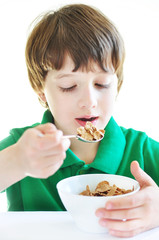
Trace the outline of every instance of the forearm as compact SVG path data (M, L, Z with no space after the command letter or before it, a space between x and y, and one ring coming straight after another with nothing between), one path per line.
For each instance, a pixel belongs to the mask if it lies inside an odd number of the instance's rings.
M18 156L17 147L16 149L16 144L13 145L1 151L0 152L0 191L1 191L7 188L13 184L17 182L25 177L25 175L22 170L20 166L20 160Z

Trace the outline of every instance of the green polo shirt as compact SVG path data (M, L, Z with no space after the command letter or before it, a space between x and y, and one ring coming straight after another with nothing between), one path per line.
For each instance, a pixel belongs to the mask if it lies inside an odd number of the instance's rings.
M119 127L112 117L106 127L104 139L100 143L95 159L91 164L87 164L76 156L70 149L67 150L65 159L63 164L55 174L46 179L38 179L30 177L27 177L11 186L5 190L7 195L8 203L8 211L60 211L65 209L59 198L56 187L56 184L61 180L68 177L81 174L96 173L102 173L122 175L124 176L133 177L130 172L130 165L133 160L137 160L142 168L153 178L159 186L159 143L148 137L145 133L133 130L134 129L126 129L122 127ZM0 142L0 150L1 150L17 142L26 129L34 127L40 123L37 123L29 127L12 129L10 132L10 136ZM48 109L44 114L41 124L42 123L53 122L53 117Z

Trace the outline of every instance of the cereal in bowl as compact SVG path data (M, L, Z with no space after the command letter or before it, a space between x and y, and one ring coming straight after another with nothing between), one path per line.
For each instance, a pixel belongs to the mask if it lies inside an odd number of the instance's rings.
M80 195L89 196L113 196L125 194L129 193L135 190L133 189L135 188L126 190L118 187L115 184L112 186L111 187L108 181L103 181L99 183L98 182L97 188L96 186L95 191L90 191L90 189L88 185L86 186L86 190L84 190L84 191L80 193Z

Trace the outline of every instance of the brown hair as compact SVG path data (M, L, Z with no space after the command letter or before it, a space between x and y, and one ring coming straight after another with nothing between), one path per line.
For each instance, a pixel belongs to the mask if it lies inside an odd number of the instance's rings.
M118 79L118 92L123 82L123 64L125 56L124 44L122 38L112 22L98 10L89 6L82 4L71 4L73 5L68 5L61 8L57 11L50 11L39 17L38 22L33 29L28 39L26 46L26 61L29 79L32 87L36 93L43 90L46 75L49 69L54 69L58 70L62 67L65 54L68 53L71 57L75 65L74 71L78 70L81 67L88 67L89 60L95 61L105 71L109 71L113 66L113 69L117 75Z

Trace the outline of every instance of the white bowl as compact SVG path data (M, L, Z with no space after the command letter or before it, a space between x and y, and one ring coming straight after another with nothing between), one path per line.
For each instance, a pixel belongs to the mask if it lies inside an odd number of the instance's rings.
M118 175L104 174L87 174L83 175L80 175L67 178L60 181L57 185L58 192L61 199L66 209L72 216L77 226L82 230L88 232L100 233L108 231L107 229L99 225L99 220L97 216L96 218L95 211L99 208L104 207L107 201L113 198L122 198L135 193L140 189L139 183L135 180L130 178ZM123 195L99 197L100 196L87 196L79 195L79 193L86 189L86 185L89 185L91 191L96 189L95 188L99 182L104 180L108 181L111 186L115 184L118 188L131 189L134 187L134 191Z

